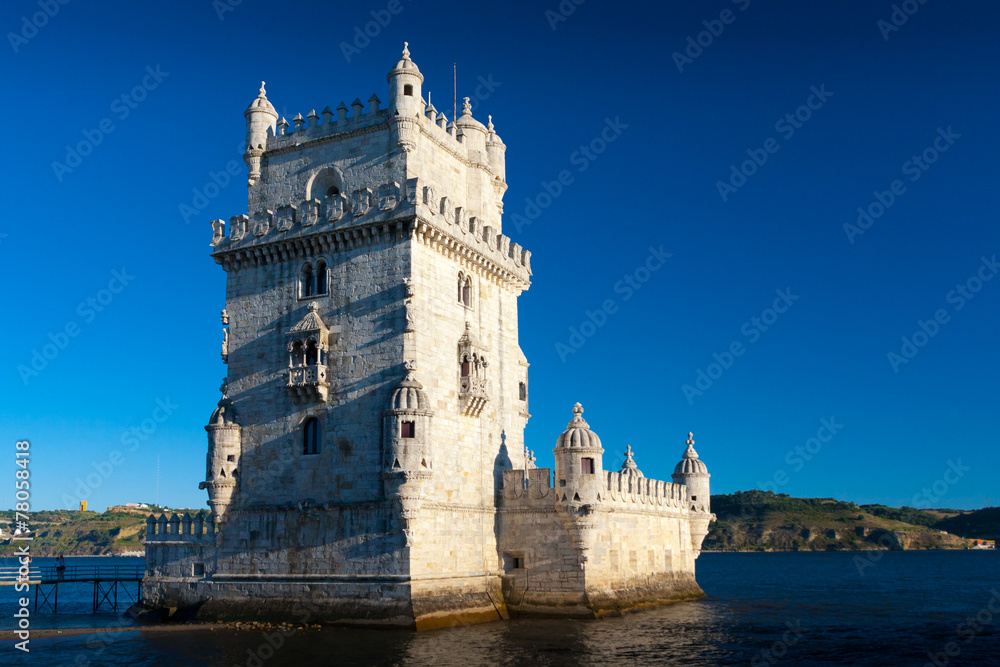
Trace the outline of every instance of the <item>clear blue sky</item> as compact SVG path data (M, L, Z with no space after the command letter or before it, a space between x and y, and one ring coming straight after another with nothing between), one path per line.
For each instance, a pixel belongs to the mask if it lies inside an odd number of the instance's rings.
M528 442L544 466L577 400L605 444L605 468L618 468L627 443L647 477L668 478L692 430L717 493L770 485L791 495L971 508L998 502L997 370L1000 281L976 282L1000 247L996 187L1000 149L996 2L926 3L892 31L892 2L784 3L728 2L622 4L589 0L557 22L558 2L401 2L394 16L385 2L294 5L245 0L219 17L220 2L69 2L35 31L37 0L8 0L0 11L4 97L10 122L0 169L6 193L0 243L3 301L0 451L8 452L10 483L0 480L0 505L12 505L14 441L31 439L34 507L61 508L89 473L110 472L87 494L92 508L153 497L160 456L160 502L204 508L205 425L226 369L218 357L225 274L209 257L210 220L246 212L245 169L204 201L194 195L240 154L245 110L264 78L270 99L285 117L387 92L386 76L406 39L439 108L450 107L452 63L457 61L459 96L480 94L476 116L491 115L507 146L506 232L533 252L534 285L520 299L521 344L531 364ZM19 372L51 338L66 343L36 376ZM389 21L358 52L344 52L374 12ZM609 299L611 312L600 327L580 326ZM569 182L555 198L539 197L564 169ZM77 164L65 147L101 139ZM906 350L901 339L920 331L919 320L934 333ZM859 206L881 215L854 232ZM672 255L645 273L651 247ZM813 441L825 418L843 426ZM516 230L514 213L536 217ZM144 440L129 437L146 419ZM200 209L186 221L180 205ZM916 503L924 488L939 496ZM571 339L571 326L593 336Z

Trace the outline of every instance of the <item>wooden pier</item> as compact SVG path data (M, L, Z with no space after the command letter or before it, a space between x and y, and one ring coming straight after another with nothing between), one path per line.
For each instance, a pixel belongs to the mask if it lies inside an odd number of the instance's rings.
M58 613L58 603L59 585L69 583L93 583L93 603L92 610L94 614L105 608L111 611L118 611L120 593L122 598L122 605L141 601L141 583L145 573L144 565L131 566L115 565L97 566L68 566L61 570L54 566L30 567L27 583L34 588L34 612L44 611L47 606L53 613ZM18 583L19 569L10 567L0 568L0 585L14 585ZM133 590L129 585L130 583L137 583Z

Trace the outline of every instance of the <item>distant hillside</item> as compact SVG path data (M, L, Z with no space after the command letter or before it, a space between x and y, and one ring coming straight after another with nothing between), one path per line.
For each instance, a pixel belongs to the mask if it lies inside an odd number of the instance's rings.
M754 490L727 495L712 496L712 510L717 516L704 543L704 549L743 550L794 550L958 549L969 548L968 537L994 539L999 535L1000 512L997 508L956 514L872 505L859 506L854 503L827 499L792 498L787 495Z
M1000 508L992 507L970 512L963 512L939 521L934 527L963 537L993 540L1000 540Z
M29 513L29 526L32 531L31 553L36 556L79 555L111 555L131 551L141 551L145 548L142 543L145 536L145 516L128 513L104 513L58 510ZM0 547L0 556L12 555L18 544L9 541L9 536L14 528L13 523L14 517L12 512L0 512L0 524L3 528L4 537Z

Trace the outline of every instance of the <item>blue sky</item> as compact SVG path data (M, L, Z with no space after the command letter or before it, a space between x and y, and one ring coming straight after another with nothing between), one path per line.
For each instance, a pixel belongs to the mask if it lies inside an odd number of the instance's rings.
M92 508L155 497L159 456L159 500L171 506L204 507L205 425L226 370L218 354L225 274L209 257L210 220L246 212L242 113L264 79L273 104L285 117L387 92L386 76L406 39L437 107L450 107L452 63L457 62L459 96L477 97L476 117L491 115L508 148L505 232L533 252L534 285L520 297L521 344L531 364L528 443L545 466L577 400L605 445L605 468L617 468L628 443L647 477L668 478L691 430L717 493L762 486L797 496L831 496L861 502L973 508L998 502L997 382L1000 285L992 258L1000 253L997 201L999 7L992 3L896 3L887 2L769 3L754 0L631 4L550 2L314 3L283 10L263 1L50 3L11 0L0 11L4 93L11 121L0 173L8 188L0 241L3 300L0 441L13 462L15 440L30 439L34 507L62 507L85 492ZM37 375L23 372L48 343L51 359L36 359ZM1 484L0 506L13 504L13 485ZM240 168L227 184L223 174L232 159Z

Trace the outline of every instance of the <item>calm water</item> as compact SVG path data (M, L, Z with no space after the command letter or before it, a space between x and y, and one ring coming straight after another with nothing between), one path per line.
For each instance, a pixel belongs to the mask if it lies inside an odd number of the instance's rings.
M601 621L521 620L422 633L331 628L299 631L288 637L273 636L274 650L260 631L125 632L121 634L32 640L30 656L4 646L0 664L68 665L99 664L162 665L403 665L608 665L647 664L932 665L928 653L937 654L938 665L1000 665L1000 612L1000 599L1000 553L984 552L781 553L767 554L708 553L698 559L698 577L709 598ZM0 624L10 628L13 591L3 592ZM95 623L93 617L58 615L58 627ZM92 590L82 586L77 608L89 612ZM52 626L53 617L35 617L35 627ZM105 615L95 624L111 627L116 618Z

